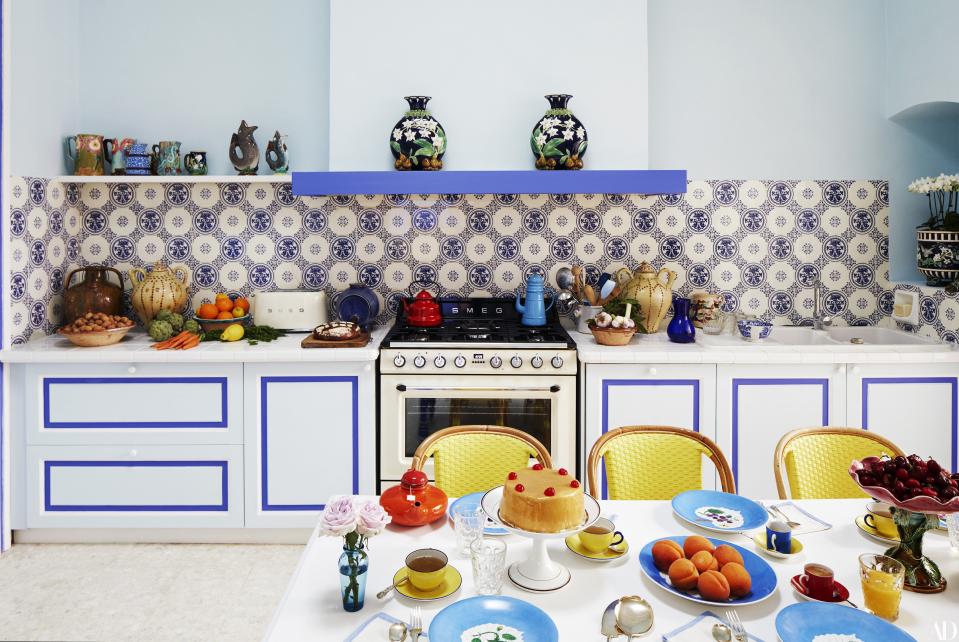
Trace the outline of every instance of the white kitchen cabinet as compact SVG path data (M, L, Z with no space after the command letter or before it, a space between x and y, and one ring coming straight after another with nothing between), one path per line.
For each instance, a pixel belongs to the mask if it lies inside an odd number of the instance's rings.
M373 494L375 485L375 377L371 363L332 363L292 364L249 364L245 365L246 527L312 527L328 498L338 494Z
M845 419L846 387L845 366L833 364L771 365L718 365L716 395L717 441L730 461L740 494L754 498L775 496L773 458L776 445L782 436L793 429L842 423Z
M957 422L957 388L959 384L959 366L955 364L850 364L847 371L847 424L873 431L889 439L907 453L917 453L924 457L933 457L951 470L957 470L957 444L959 437Z
M716 366L711 364L586 364L583 397L585 404L585 423L583 449L584 457L601 434L617 427L631 425L658 425L673 426L697 431L711 438L715 437L715 406ZM715 476L708 466L704 466L704 488L715 488Z

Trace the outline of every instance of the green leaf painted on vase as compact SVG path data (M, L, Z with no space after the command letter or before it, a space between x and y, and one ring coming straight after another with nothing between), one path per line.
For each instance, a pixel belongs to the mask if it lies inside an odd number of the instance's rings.
M531 148L534 154L539 155L542 153L542 146L537 143L537 139L542 133L541 128L538 124L534 129L531 135L530 140Z
M586 148L587 144L588 143L584 140L579 143L579 144L577 148L577 154L582 155Z
M396 141L391 141L390 143L391 147L395 152L400 153L401 153L401 148L398 142Z

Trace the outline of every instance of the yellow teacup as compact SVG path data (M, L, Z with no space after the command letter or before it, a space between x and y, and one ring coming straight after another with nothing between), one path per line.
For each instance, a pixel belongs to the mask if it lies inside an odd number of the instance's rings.
M891 538L898 537L898 531L887 504L878 501L867 504L867 514L862 518L866 525L874 529L880 534L885 537Z
M405 564L410 584L415 588L421 591L431 591L437 588L445 579L448 562L448 556L440 550L427 548L413 551L406 557Z
M578 536L583 548L592 553L600 553L615 545L621 544L624 540L624 536L620 531L616 531L614 523L605 518L600 518L589 527L583 531L579 532Z

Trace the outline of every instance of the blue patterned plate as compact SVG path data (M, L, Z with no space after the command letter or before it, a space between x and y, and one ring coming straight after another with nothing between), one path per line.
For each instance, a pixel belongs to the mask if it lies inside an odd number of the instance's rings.
M467 631L480 640L503 639L512 639L503 635L516 635L511 630L520 631L524 642L559 642L557 626L545 612L529 603L516 598L505 596L478 596L458 601L446 607L435 615L430 624L428 632L430 640L458 642ZM489 631L482 625L494 625ZM497 637L490 637L491 633L498 633Z
M453 527L453 519L454 509L458 506L471 506L480 507L482 498L486 494L483 492L476 492L461 497L452 502L448 507L447 515L449 519L450 526ZM486 517L486 524L484 530L485 535L506 535L510 532L498 525L488 517Z
M668 579L668 575L657 568L652 555L652 547L658 540L671 539L682 546L687 536L681 535L652 540L645 545L639 555L639 562L644 573L654 582L666 590L679 596L696 603L719 606L739 606L759 602L767 598L776 591L777 579L775 572L767 562L755 553L734 543L714 538L706 538L715 546L726 544L739 552L744 561L744 565L752 579L751 592L741 598L733 598L724 602L717 602L704 599L695 591L684 591L674 588Z
M846 606L816 602L805 602L790 605L780 611L775 620L777 634L783 642L809 642L819 635L854 635L861 640L880 640L884 642L918 642L914 638L892 624L866 612Z
M693 490L677 494L672 501L673 511L682 519L701 528L721 532L744 532L763 527L767 521L767 514L761 505L745 497L720 491L702 490Z

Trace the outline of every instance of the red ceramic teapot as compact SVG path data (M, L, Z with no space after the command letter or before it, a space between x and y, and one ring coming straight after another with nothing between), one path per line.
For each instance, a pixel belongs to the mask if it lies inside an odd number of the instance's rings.
M424 289L413 297L413 302L410 304L407 300L403 300L403 308L407 321L408 325L418 327L430 327L439 326L442 322L441 308L435 297ZM408 290L412 294L411 288L415 285L422 282L414 281Z
M402 477L400 484L392 487L383 492L380 498L380 504L392 518L392 523L405 526L417 526L431 523L443 517L447 508L448 498L442 490L429 484L427 475L422 471L409 469Z

